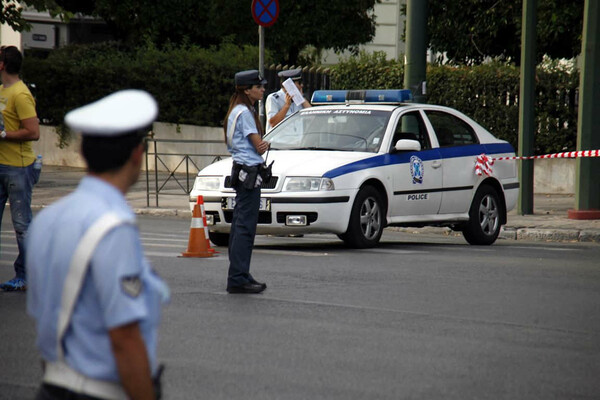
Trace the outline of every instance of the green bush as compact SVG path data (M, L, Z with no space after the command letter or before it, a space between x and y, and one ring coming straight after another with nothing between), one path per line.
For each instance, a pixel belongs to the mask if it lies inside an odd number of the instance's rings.
M358 56L349 58L341 62L332 68L332 89L344 89L348 90L357 89L397 89L403 87L404 68L400 62L393 60L387 60L384 52L376 52L372 54L368 54L361 52Z
M219 48L203 49L194 46L168 47L160 50L150 45L135 49L127 49L116 43L102 43L90 45L72 45L53 51L46 59L26 57L23 66L23 75L26 82L35 84L38 113L43 123L60 125L67 111L98 99L115 91L127 88L143 89L154 95L159 104L159 121L208 126L219 126L227 111L230 96L233 92L233 75L239 70L255 68L258 63L258 49L250 46L239 47L229 43L222 44Z
M476 66L450 66L430 65L427 69L427 99L429 103L452 107L468 115L487 129L497 137L509 141L516 149L518 144L519 88L519 68L504 64L494 63ZM578 74L553 65L546 65L537 69L536 78L536 113L535 154L541 154L576 150L577 115L576 100L579 78ZM332 68L332 89L374 89L403 88L403 62L386 60L382 52L371 55L361 54L343 61Z

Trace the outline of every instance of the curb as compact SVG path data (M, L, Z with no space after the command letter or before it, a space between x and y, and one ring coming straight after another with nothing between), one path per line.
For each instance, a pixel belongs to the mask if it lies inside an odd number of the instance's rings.
M191 211L182 209L170 208L160 208L142 207L137 208L132 208L136 215L164 216L174 216L184 218L191 218ZM31 207L32 211L38 211L44 209L48 205L32 205Z
M133 208L134 213L138 215L163 216L174 216L184 218L191 218L192 214L190 210L186 210L171 208L153 208L143 207L141 208Z
M500 236L507 239L540 241L559 242L589 242L600 243L600 232L587 230L565 229L558 229L552 228L548 229L540 228L509 228L504 229Z
M498 239L511 240L521 240L551 242L581 242L600 243L600 231L592 230L559 229L553 228L522 228L508 227L504 226L501 230ZM452 229L443 227L428 227L416 228L392 227L387 229L392 229L396 231L414 234L440 234L446 236L463 236L460 232L453 231Z

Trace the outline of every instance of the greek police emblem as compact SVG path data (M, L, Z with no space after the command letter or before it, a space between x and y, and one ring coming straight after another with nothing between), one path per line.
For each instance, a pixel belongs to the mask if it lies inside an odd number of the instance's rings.
M413 155L410 159L410 170L413 181L413 184L422 184L423 182L423 177L424 173L423 168L423 164L422 160L418 157Z
M136 275L132 275L130 276L124 276L121 280L121 287L124 293L125 293L131 297L135 298L139 296L142 290L142 282L140 276Z

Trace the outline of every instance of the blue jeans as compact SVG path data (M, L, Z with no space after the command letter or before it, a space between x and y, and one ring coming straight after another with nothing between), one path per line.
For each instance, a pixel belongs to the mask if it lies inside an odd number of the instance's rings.
M40 173L40 169L34 169L33 164L26 167L17 167L4 165L0 164L0 224L1 222L7 199L10 201L10 208L13 224L15 231L19 253L14 265L17 278L26 279L25 264L25 237L29 225L32 219L31 202L33 185L38 181Z
M244 188L242 184L238 184L236 188L236 204L234 209L230 231L228 254L230 263L229 267L227 287L229 288L255 282L249 271L252 252L258 219L261 192L261 188L248 189Z

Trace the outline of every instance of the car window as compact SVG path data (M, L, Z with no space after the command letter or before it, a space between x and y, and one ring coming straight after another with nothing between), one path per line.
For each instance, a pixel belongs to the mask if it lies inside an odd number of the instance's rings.
M387 111L350 109L324 110L315 107L295 114L278 125L265 136L265 140L269 141L272 149L323 150L357 151L366 152L378 152L381 145L391 112Z
M435 131L440 147L460 146L462 145L477 144L478 140L472 127L461 119L445 112L429 110L425 112L429 120Z
M431 148L430 142L425 125L419 112L415 111L409 113L403 114L400 118L396 126L390 147L390 150L394 148L398 140L403 139L410 139L420 141L422 151Z

